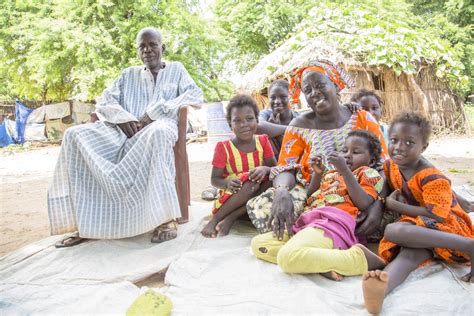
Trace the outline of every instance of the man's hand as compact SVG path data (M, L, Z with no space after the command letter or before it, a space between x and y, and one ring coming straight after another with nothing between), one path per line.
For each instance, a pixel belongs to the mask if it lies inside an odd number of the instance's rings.
M280 188L276 188L274 195L274 200L273 200L271 212L268 225L273 228L273 236L278 238L278 240L283 240L284 234L285 228L290 238L293 234L292 227L295 221L294 214L294 207L290 193L286 189Z
M368 209L360 213L357 219L357 223L356 234L361 235L368 236L374 232L375 232L381 223L383 215L383 205L381 201L376 200Z
M142 118L141 118L139 122L140 126L140 130L144 128L148 125L152 123L154 121L148 116L149 115L145 113Z
M140 128L139 123L138 123L134 121L129 121L131 122L120 123L122 124L117 124L118 126L123 132L127 137L127 138L131 138L132 137L138 132Z

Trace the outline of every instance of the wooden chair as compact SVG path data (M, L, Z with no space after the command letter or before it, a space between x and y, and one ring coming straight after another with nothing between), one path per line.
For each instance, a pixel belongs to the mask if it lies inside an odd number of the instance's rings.
M179 205L180 206L181 216L178 220L179 223L186 223L189 219L190 191L189 164L186 146L187 116L188 110L186 105L180 108L178 116L178 139L173 149L174 150L175 160L176 177L175 182ZM91 122L95 122L99 119L95 113L91 113Z
M181 218L177 221L180 223L186 223L189 219L190 189L189 166L186 146L187 116L188 110L187 106L183 106L179 111L178 118L178 139L174 147L176 175L176 187L181 213Z

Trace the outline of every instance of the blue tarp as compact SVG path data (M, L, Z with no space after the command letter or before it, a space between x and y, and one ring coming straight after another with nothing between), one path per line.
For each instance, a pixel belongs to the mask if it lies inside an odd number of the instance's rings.
M6 127L7 122L5 119L0 125L0 148L5 147L9 145L14 143L13 139L12 138L9 134Z
M34 110L29 108L17 100L15 103L16 127L16 137L15 142L21 144L23 144L25 140L24 135L26 124L28 117L31 113Z

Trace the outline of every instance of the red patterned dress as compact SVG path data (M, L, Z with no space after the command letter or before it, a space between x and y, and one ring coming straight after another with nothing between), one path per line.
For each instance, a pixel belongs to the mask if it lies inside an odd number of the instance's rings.
M229 140L218 142L216 146L212 165L217 168L224 168L224 177L227 179L234 178L238 178L241 180L242 184L249 179L249 171L259 166L264 166L264 158L269 158L274 156L271 144L267 135L256 135L255 138L256 150L249 153L241 151ZM233 192L229 190L225 190L219 189L219 198L214 201L214 205L212 211L213 214L217 213L221 206L232 196Z

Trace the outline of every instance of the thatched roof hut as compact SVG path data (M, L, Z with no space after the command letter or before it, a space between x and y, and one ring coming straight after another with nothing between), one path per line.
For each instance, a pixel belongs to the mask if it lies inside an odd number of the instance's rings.
M412 75L403 73L399 76L392 70L384 65L368 66L362 62L360 56L352 56L340 49L336 44L316 38L302 40L292 37L270 54L266 56L249 72L242 78L242 84L236 89L240 92L252 94L262 109L268 105L267 88L271 81L284 78L288 79L292 72L309 61L320 59L326 59L344 68L354 78L355 87L341 91L342 102L348 101L352 95L362 88L375 90L384 100L383 116L385 121L389 121L395 114L403 110L414 110L419 111L430 117L436 130L442 129L457 130L461 132L469 131L468 125L461 98L454 94L447 84L436 77L433 65L427 64L420 65L417 73Z

